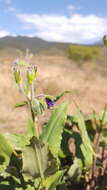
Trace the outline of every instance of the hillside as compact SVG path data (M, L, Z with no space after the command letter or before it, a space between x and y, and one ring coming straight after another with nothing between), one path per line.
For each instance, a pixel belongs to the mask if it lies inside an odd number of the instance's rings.
M49 42L36 37L33 37L19 36L14 37L10 36L5 36L7 37L0 38L0 49L12 48L22 50L20 51L25 51L27 47L32 53L42 52L41 51L45 53L46 52L51 50L49 49L59 49L63 50L70 44L68 43Z

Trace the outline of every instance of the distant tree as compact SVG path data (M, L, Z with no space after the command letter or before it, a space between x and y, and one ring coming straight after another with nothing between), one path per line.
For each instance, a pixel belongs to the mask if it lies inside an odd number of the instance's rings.
M107 45L107 35L104 35L103 38L103 43L106 47Z

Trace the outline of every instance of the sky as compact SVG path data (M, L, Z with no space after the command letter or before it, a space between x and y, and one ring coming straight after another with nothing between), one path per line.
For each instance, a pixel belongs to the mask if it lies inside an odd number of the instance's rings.
M5 37L3 36L10 35L15 36L20 35L32 37L34 36L50 41L68 42L79 43L92 43L97 41L102 38L104 34L107 34L107 0L0 0L0 37Z

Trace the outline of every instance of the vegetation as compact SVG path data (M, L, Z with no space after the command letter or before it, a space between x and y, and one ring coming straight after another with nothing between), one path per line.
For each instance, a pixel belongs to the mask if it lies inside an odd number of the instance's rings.
M103 37L103 42L104 46L107 46L107 36L105 34Z
M28 126L25 134L0 134L0 189L5 190L21 190L19 189L28 190L66 190L71 189L93 190L97 189L98 190L106 189L107 183L106 179L107 175L106 150L107 148L107 107L99 114L94 113L86 118L77 105L77 112L73 115L68 115L67 110L68 105L64 103L57 106L54 104L66 93L71 93L66 91L56 96L52 96L45 94L36 94L37 70L37 66L28 64L30 62L20 61L15 63L13 71L15 80L20 92L24 95L25 101L16 104L15 108L26 106L30 112L31 117L28 121ZM38 127L38 123L39 115L42 115L47 109L51 111L51 115L49 121L43 125L42 132Z
M72 59L76 61L89 61L94 59L99 58L100 54L100 48L97 46L84 46L76 45L73 45L69 46L67 50L68 56Z
M37 37L33 37L19 36L14 37L10 36L5 36L7 37L0 38L0 50L10 48L21 50L22 52L26 52L25 51L27 47L32 53L36 53L43 52L45 53L45 51L48 52L49 50L49 54L54 54L52 50L49 49L53 49L57 55L58 53L56 52L56 48L58 51L58 49L62 50L63 53L69 44L68 43L64 43L50 42L43 40Z

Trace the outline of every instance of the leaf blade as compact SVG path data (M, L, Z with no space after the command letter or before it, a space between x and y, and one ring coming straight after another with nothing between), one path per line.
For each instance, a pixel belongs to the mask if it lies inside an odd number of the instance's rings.
M53 112L49 121L47 125L43 130L41 137L40 137L44 143L48 143L49 146L51 151L52 151L52 153L56 155L56 153L57 155L60 148L61 138L62 138L61 136L63 131L64 125L65 120L67 116L67 104L63 104L59 106L53 111ZM56 143L55 141L56 138Z

